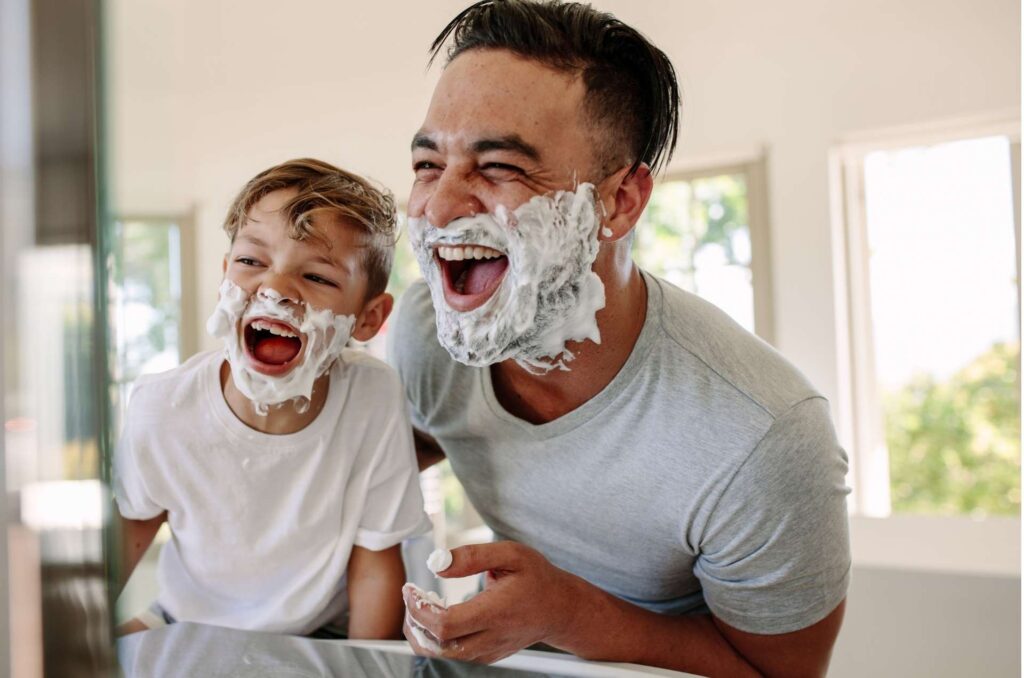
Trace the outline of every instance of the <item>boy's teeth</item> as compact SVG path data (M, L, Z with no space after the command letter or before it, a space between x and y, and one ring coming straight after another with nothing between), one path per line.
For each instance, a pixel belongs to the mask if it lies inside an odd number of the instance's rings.
M297 337L296 334L278 325L269 323L261 320L257 320L252 323L252 327L257 330L269 332L277 336L290 337Z
M504 256L502 253L492 248L480 246L467 245L465 246L443 246L438 248L439 255L442 259L452 261L459 261L467 259L490 259Z

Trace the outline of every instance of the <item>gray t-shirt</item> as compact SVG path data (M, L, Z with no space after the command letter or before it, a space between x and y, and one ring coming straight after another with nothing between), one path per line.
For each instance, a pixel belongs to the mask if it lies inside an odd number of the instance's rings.
M471 368L453 361L437 341L432 301L425 283L415 284L404 296L390 333L390 355L405 384L414 426L437 439L474 506L499 539L511 539L538 549L552 562L612 594L650 610L672 614L710 610L726 623L750 633L775 634L802 629L824 618L846 595L850 566L845 477L848 461L835 436L826 401L788 361L713 305L645 273L649 304L645 324L627 362L603 391L577 409L553 421L535 426L508 413L495 397L489 368Z

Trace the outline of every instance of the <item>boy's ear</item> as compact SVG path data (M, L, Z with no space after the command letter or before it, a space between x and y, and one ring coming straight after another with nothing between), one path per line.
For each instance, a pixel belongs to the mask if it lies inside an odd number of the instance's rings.
M226 270L228 266L228 256L226 253L223 258L222 265L222 273L226 274Z
M376 335L389 316L394 306L394 299L392 295L385 292L369 300L357 318L352 333L353 338L362 342L368 341Z
M639 219L649 199L653 189L653 178L647 164L641 164L633 174L628 174L628 167L622 169L608 177L599 188L599 193L604 210L601 230L598 237L600 241L616 241L628 235Z

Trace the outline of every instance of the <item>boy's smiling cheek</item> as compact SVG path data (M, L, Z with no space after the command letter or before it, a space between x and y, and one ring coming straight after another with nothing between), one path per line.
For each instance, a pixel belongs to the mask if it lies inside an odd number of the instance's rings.
M346 227L330 228L331 246L316 239L296 240L283 233L270 233L269 224L253 224L245 226L234 243L226 261L225 276L252 296L263 290L272 289L283 297L282 302L297 305L310 304L315 310L327 309L338 315L359 315L364 299L367 283L359 257L360 250Z

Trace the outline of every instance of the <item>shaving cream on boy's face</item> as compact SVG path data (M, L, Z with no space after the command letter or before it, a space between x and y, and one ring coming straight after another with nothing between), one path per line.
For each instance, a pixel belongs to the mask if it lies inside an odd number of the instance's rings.
M575 192L561 191L551 196L536 196L510 213L500 205L493 213L460 218L439 229L422 218L409 218L410 240L433 298L439 341L455 360L471 366L485 366L512 358L530 372L543 373L555 368L565 370L574 356L566 347L567 341L601 341L595 314L605 306L604 284L592 269L599 248L598 233L600 225L593 184L582 183ZM468 310L453 308L450 302L467 306Z
M233 382L240 392L254 404L257 414L265 417L269 406L292 401L300 414L309 407L314 382L329 369L349 340L356 318L352 315L336 315L329 309L315 310L307 303L301 317L297 312L298 305L271 289L262 289L252 296L226 277L221 286L218 304L207 323L207 331L213 336L224 340L226 358L230 365Z

